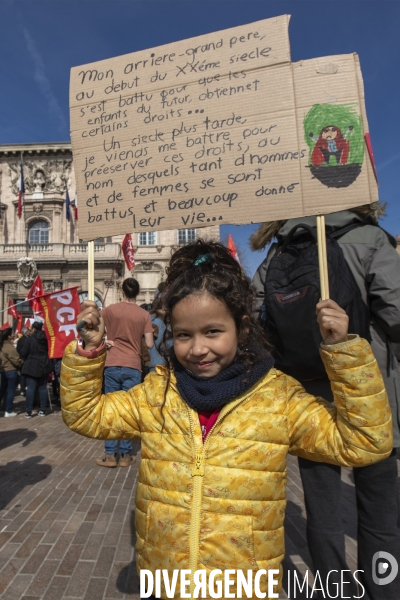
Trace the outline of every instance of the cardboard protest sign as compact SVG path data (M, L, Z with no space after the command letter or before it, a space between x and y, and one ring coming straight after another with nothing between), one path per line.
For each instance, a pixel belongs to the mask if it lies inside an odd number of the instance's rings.
M90 240L100 236L138 231L193 227L230 223L240 224L337 211L377 200L377 185L365 148L364 136L368 132L360 67L356 54L327 57L291 63L288 30L289 17L285 15L78 67L72 68L70 85L71 135L78 194L80 201L80 238Z

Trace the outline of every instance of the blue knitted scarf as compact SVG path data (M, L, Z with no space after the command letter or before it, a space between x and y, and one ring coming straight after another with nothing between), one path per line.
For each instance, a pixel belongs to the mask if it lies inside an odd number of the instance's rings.
M199 377L182 366L173 354L172 359L179 393L187 404L197 412L213 412L221 408L248 390L267 374L274 364L274 360L268 352L264 351L255 363L250 367L237 361L213 377Z

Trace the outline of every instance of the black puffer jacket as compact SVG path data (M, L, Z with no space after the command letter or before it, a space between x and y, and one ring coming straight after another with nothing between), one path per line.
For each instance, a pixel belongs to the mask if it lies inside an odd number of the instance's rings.
M22 348L21 353L21 357L25 360L22 369L22 374L33 377L41 377L47 375L52 371L52 367L50 359L48 357L48 345L46 336L43 331L37 331L27 338L25 343Z

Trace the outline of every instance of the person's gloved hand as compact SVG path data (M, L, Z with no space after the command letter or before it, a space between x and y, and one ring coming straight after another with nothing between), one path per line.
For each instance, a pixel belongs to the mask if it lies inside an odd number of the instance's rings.
M101 316L100 311L97 305L94 301L87 300L82 303L82 311L77 318L77 330L84 343L84 349L88 351L99 347L103 339L105 332L105 327L103 318Z

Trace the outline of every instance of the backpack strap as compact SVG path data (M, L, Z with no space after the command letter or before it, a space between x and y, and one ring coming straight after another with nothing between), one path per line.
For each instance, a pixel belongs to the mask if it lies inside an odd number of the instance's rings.
M337 240L348 232L352 230L366 225L368 223L358 222L354 222L328 233L329 236L333 239Z

